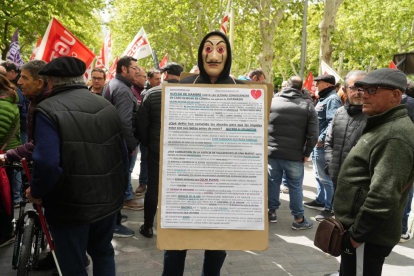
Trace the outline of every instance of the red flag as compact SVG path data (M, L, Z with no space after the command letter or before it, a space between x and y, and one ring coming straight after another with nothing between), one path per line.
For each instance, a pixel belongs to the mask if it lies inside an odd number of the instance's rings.
M96 68L108 68L109 66L109 62L112 58L112 50L111 35L109 32L108 35L106 37L98 57L97 58Z
M394 62L392 60L389 65L389 68L395 69L399 70L398 69Z
M70 32L57 20L53 17L49 24L40 46L38 51L37 51L35 59L40 59L49 62L55 58L65 56L71 56L80 59L86 63L87 69L94 59L96 55L91 51Z
M30 58L30 61L35 59L36 55L37 52L40 46L42 40L40 35L39 37L36 45L36 47L34 49L32 54Z
M220 32L225 33L223 34L227 35L228 26L229 14L230 0L228 0L227 7L222 23L220 28Z
M312 71L310 71L304 83L304 87L310 92L313 94L315 94L316 88L314 84L313 76L311 72Z
M113 79L114 75L115 77L116 71L116 67L118 60L118 55L113 62L109 69L109 71L106 76L106 78L108 81L112 79Z
M159 65L159 68L161 68L167 64L168 62L168 54L166 54Z

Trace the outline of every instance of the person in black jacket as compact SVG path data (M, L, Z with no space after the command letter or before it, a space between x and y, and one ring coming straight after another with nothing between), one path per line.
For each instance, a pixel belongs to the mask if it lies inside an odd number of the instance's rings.
M63 275L87 275L85 268L85 258L86 250L92 258L94 267L94 275L115 275L114 250L111 243L115 226L116 214L122 207L124 194L127 184L128 156L117 111L107 100L91 94L82 82L86 66L84 62L74 57L58 57L43 67L37 74L46 76L51 91L50 96L38 105L34 114L34 127L33 176L29 187L26 191L26 196L31 202L43 204L47 221L52 234L57 256Z
M162 86L157 86L149 90L148 90L138 111L138 120L137 125L139 137L142 145L148 147L147 164L148 162L148 171L147 190L145 194L144 209L144 224L140 227L139 232L147 238L153 238L153 225L158 203L159 169L160 142L161 122L161 102ZM163 82L174 83L179 83L180 75L183 70L182 66L176 63L168 63L161 69Z
M291 77L288 81L286 88L273 98L270 113L268 129L269 136L268 141L268 190L269 222L277 223L276 211L281 204L279 199L280 185L284 174L289 191L291 214L295 217L291 228L295 230L310 229L314 225L304 217L303 198L303 192L302 188L304 173L304 164L308 159L318 139L318 119L313 103L303 98L302 89L303 81L298 77Z
M243 82L230 77L230 73L232 58L230 43L226 35L220 32L214 31L206 35L201 42L198 51L198 61L200 73L186 78L180 81L180 83L187 84L243 84ZM164 254L164 265L163 276L172 276L183 275L187 250L166 250ZM205 250L203 269L203 275L220 275L220 271L226 257L226 251L220 250Z
M347 100L344 106L340 108L336 111L330 127L327 133L324 146L325 150L325 170L330 176L335 188L336 186L341 165L352 148L358 141L366 124L367 116L366 114L362 113L362 103L363 105L362 93L358 92L358 88L354 86L355 82L364 78L367 74L365 71L357 70L355 71L349 72L345 78L345 86L342 87L347 96Z

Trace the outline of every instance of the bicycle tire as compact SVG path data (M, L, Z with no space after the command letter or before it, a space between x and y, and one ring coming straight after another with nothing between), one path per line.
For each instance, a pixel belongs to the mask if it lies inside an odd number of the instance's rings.
M23 241L20 249L18 266L17 271L17 276L27 276L29 273L31 269L31 264L30 264L32 256L32 248L33 240L35 229L35 218L31 217L28 217L28 219L25 226L24 225L23 237L22 239Z

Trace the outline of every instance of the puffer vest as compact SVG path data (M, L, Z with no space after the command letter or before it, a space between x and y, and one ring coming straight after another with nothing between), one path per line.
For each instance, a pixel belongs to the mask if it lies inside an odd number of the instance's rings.
M39 104L35 112L41 112L53 122L57 129L60 138L62 175L56 186L42 199L45 207L45 214L49 224L62 226L71 225L79 225L94 222L118 211L122 206L127 185L127 176L125 172L123 160L124 145L120 120L116 109L106 100L91 94L84 85L71 85L62 87L53 90L49 97Z

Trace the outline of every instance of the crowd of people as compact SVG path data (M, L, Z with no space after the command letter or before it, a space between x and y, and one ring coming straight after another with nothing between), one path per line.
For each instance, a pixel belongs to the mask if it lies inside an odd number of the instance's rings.
M144 212L144 223L138 230L145 238L152 238L158 202L162 98L162 83L201 84L243 84L247 81L266 82L263 70L255 69L237 79L230 75L232 56L229 39L221 32L210 32L201 41L198 52L198 64L191 71L193 75L179 80L184 67L171 61L159 70L144 70L133 57L125 56L118 59L115 78L106 82L106 71L97 68L92 71L90 86L85 85L84 76L86 64L74 57L59 57L48 63L38 60L28 62L19 69L11 62L0 63L0 146L4 146L4 154L0 154L0 165L24 159L33 162L33 176L25 195L30 201L43 205L63 275L87 275L85 268L90 262L86 253L92 258L94 275L115 275L114 250L111 243L112 237L125 238L132 237L136 233L122 224L129 218L120 211L124 209ZM414 85L401 71L393 69L378 69L368 74L364 71L352 71L348 73L342 87L331 74L315 77L318 99L304 88L302 78L292 75L273 96L268 126L268 221L276 224L281 191L289 194L289 207L293 217L292 230L305 230L313 227L313 222L305 217L305 207L322 211L314 218L319 221L335 216L346 230L338 275L380 275L384 261L397 243L409 241L412 237L407 224L413 195L414 161L414 142L410 136L414 131ZM183 275L187 250L165 250L163 275ZM13 226L14 212L7 213L4 203L0 201L0 247L14 242ZM226 256L226 250L206 250L202 275L219 275ZM304 165L311 156L318 195L311 202L303 202ZM11 189L12 205L21 202L19 175L8 167L7 174ZM131 176L137 160L141 151L139 185L134 191ZM54 268L54 262L50 254L39 261L35 269L44 270ZM357 258L365 263L360 274ZM135 201L144 197L144 204Z

